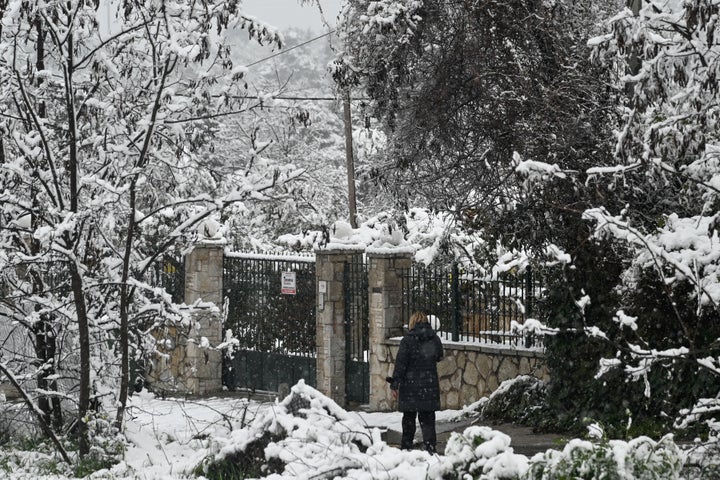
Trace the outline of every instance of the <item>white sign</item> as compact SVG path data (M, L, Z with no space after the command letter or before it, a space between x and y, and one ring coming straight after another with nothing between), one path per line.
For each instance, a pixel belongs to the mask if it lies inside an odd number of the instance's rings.
M319 293L323 294L326 293L327 293L327 281L322 280L318 282Z
M284 294L294 295L297 293L296 286L296 272L282 272L281 279L281 293Z

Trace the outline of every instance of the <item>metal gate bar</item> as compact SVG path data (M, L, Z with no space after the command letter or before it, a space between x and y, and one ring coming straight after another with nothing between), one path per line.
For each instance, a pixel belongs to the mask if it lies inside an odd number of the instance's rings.
M448 340L487 343L522 345L526 347L542 347L541 338L526 337L520 338L510 330L512 321L522 323L532 314L535 301L542 291L542 287L529 267L522 274L506 273L496 279L489 280L464 271L456 264L441 266L427 266L416 264L402 273L403 294L402 313L405 322L414 311L422 311L439 319L439 334Z
M350 402L369 403L369 323L368 274L368 267L362 255L357 255L351 261L346 263L344 269L345 319L346 351L346 400Z
M227 311L224 329L231 330L238 343L238 349L232 359L225 359L223 377L224 385L230 389L243 388L276 392L281 383L292 385L302 378L309 385L316 385L315 363L316 349L316 294L315 257L247 254L226 254L224 260L224 293ZM282 272L295 272L295 294L283 294L281 290Z

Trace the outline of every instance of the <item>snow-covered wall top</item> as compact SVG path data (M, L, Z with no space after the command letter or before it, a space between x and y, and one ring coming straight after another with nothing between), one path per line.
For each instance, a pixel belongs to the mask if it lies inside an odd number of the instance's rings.
M357 228L352 228L349 223L342 221L336 222L325 231L311 231L300 234L290 234L279 237L277 242L299 249L312 249L318 251L341 250L364 251L375 254L413 254L415 262L430 264L440 252L443 245L462 245L463 254L472 257L475 248L483 244L481 237L470 235L460 229L452 215L435 213L423 208L412 208L402 213L390 211L381 213L365 221Z
M411 243L406 240L403 231L392 221L384 223L365 223L354 229L348 222L338 221L333 226L330 233L330 241L319 249L324 250L362 249L369 253L406 253L413 254L416 249Z

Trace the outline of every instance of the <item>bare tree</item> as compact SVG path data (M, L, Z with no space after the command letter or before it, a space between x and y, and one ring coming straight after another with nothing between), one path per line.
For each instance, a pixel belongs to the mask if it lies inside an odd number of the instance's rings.
M115 427L122 428L130 374L129 364L134 345L146 340L154 325L185 318L169 296L146 281L147 273L170 250L182 247L198 224L228 206L260 196L301 175L302 171L282 171L262 166L228 176L235 188L222 191L204 166L201 150L218 129L218 119L253 110L261 101L245 99L244 67L233 65L223 35L227 27L245 28L253 41L280 45L279 35L243 15L237 2L208 1L165 4L74 1L24 2L22 8L10 11L4 2L0 48L0 125L3 157L0 166L0 279L4 290L0 310L0 323L20 322L34 338L37 361L13 366L34 372L44 427L53 421L58 430L63 420L60 407L63 402L74 416L80 457L89 453L92 433L88 430L106 398L116 407Z

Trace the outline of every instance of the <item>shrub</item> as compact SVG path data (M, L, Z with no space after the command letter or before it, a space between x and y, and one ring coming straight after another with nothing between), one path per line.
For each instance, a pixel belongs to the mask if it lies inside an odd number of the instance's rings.
M639 437L628 442L616 440L593 443L578 439L570 441L562 451L552 450L536 455L531 461L529 469L523 478L530 480L559 480L564 479L583 480L642 480L661 479L666 480L679 479L684 457L670 435L656 442L648 437Z
M528 469L528 461L525 456L514 454L510 446L510 437L503 433L484 426L474 426L468 428L461 434L453 433L446 444L445 454L448 460L434 466L429 473L431 478L442 478L446 480L465 480L469 479L500 480L518 479Z
M193 473L198 476L203 476L210 480L242 480L248 478L259 478L275 473L281 473L284 468L283 462L276 458L266 459L264 450L270 443L278 441L283 437L266 432L263 436L247 444L244 450L237 451L218 459L213 459L209 457L202 463L196 467Z
M483 419L494 420L505 422L528 423L534 412L542 406L546 395L546 387L544 382L532 376L524 375L511 380L504 381L482 406L481 414Z

